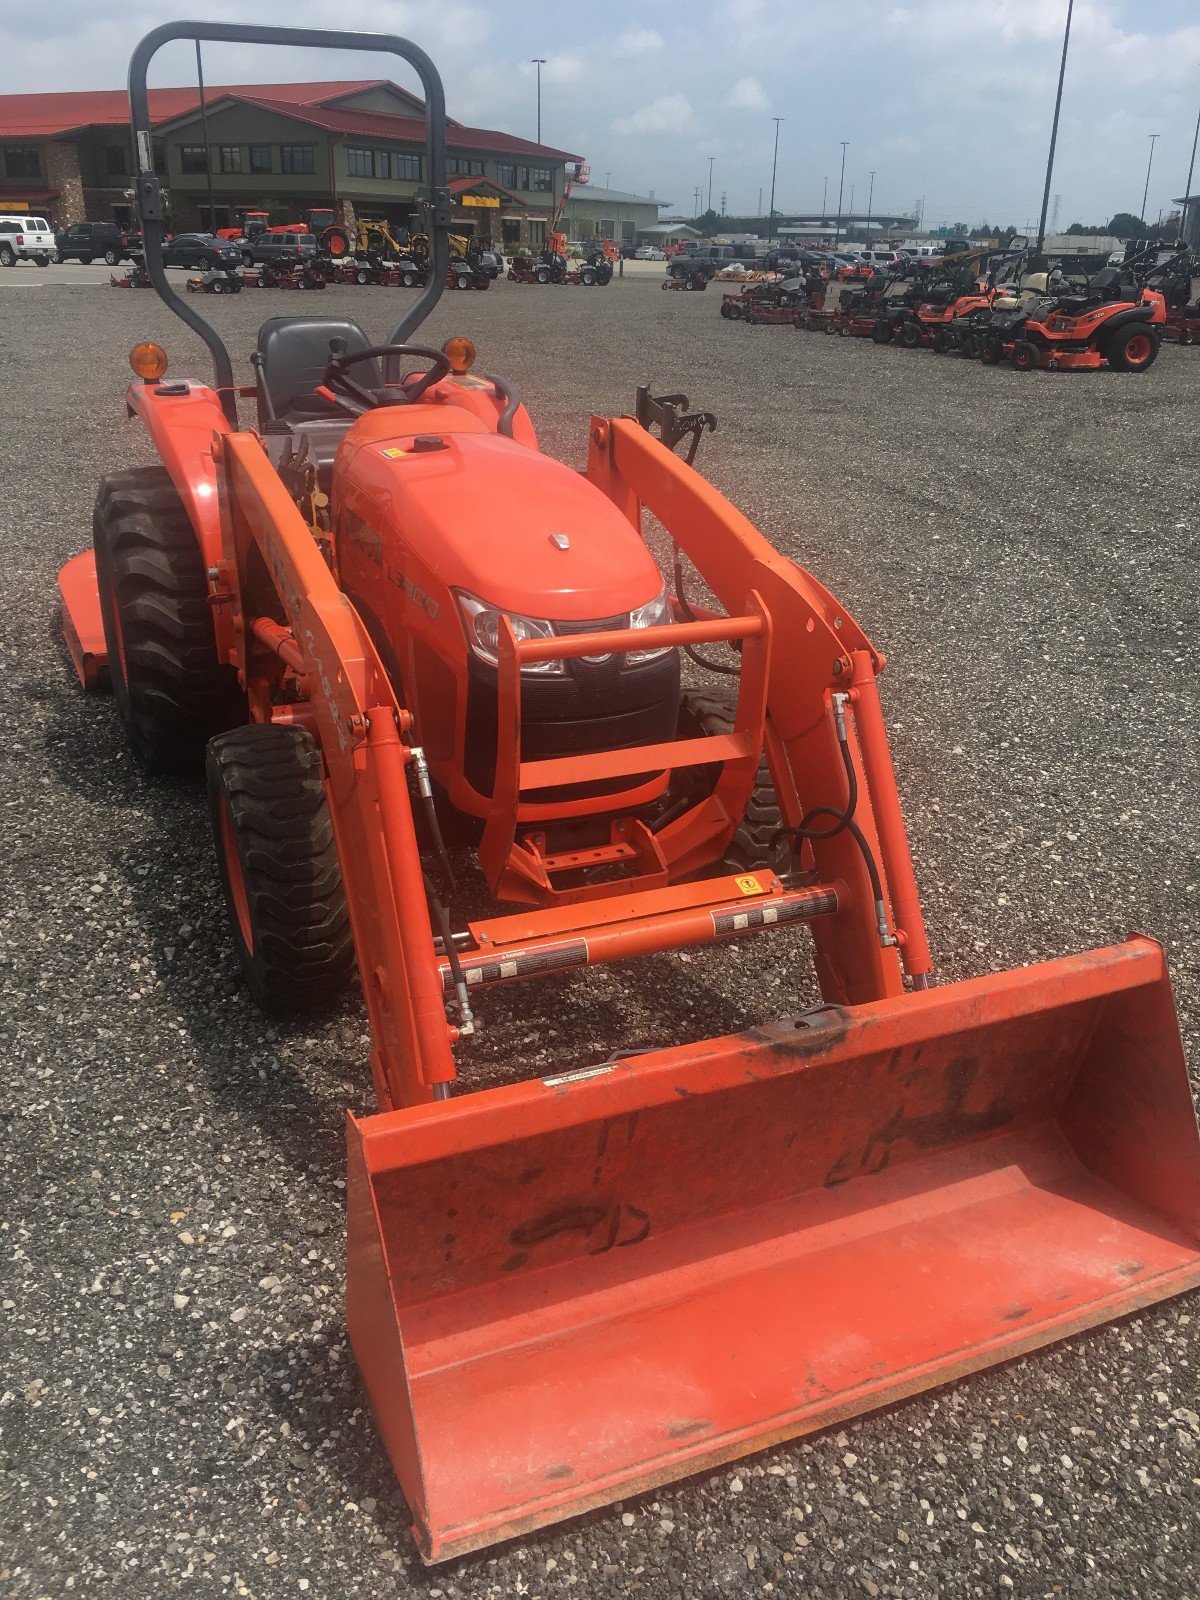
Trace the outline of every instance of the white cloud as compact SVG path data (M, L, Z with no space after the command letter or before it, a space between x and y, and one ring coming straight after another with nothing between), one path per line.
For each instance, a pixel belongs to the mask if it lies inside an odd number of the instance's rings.
M748 75L735 83L726 97L726 104L733 108L753 112L766 112L769 108L770 102L763 87L757 78Z
M552 85L571 85L580 81L584 74L584 61L582 55L565 53L551 58L543 69L543 82Z
M631 25L620 35L614 47L614 54L623 57L641 56L664 48L664 40L656 30Z
M680 130L690 125L693 117L692 105L682 93L661 96L630 115L613 123L614 131L620 135L658 133Z

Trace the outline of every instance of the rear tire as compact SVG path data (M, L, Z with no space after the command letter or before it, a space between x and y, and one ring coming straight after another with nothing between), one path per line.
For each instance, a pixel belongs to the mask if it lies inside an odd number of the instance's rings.
M153 466L112 475L102 480L93 517L93 533L103 626L115 699L136 759L150 773L198 774L203 767L205 747L210 737L245 721L247 707L234 671L217 660L208 586L199 544L185 509L166 471Z
M881 320L877 320L872 329L871 336L873 342L882 345L892 341L893 329L891 325Z
M111 267L117 266L120 262L120 256L117 251L110 248L104 252L104 260L107 265Z
M537 271L535 275L538 283L545 286L551 282L551 275L548 269L542 268Z
M754 786L744 813L719 863L709 871L719 874L743 873L764 867L777 871L786 870L789 851L786 839L771 845L771 838L783 824L765 755L761 756ZM687 690L681 696L677 736L684 738L732 734L736 720L736 693L715 690L707 692ZM688 796L694 802L712 792L721 773L719 765L688 770L682 774Z
M254 1000L265 1009L300 1009L327 1004L336 999L351 978L355 957L339 864L322 781L322 759L314 739L303 729L257 724L239 728L210 741L206 767L213 838L235 946Z
M1109 339L1104 353L1110 367L1118 371L1134 373L1147 371L1156 359L1161 345L1161 337L1156 328L1143 324L1135 323L1119 329Z
M0 248L0 266L7 268L14 266L16 262L16 254L10 246L6 245Z

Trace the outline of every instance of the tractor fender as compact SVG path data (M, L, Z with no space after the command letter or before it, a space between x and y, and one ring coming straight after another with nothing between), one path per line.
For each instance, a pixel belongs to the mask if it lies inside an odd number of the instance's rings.
M174 392L158 383L137 381L127 391L128 415L140 418L146 427L157 454L181 498L196 535L207 569L217 565L221 559L222 545L216 466L213 457L214 434L225 435L231 431L215 391L202 383L188 382L186 394Z
M1120 328L1131 323L1152 321L1154 308L1148 304L1142 304L1121 311L1106 319L1096 333L1096 337L1105 338Z

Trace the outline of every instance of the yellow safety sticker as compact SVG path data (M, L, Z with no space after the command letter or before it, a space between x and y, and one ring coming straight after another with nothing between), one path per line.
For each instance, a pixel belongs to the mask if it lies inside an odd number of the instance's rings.
M380 453L383 457L389 459L394 459L405 456L408 452L403 447L389 447L381 449Z
M741 893L745 896L757 895L765 892L757 877L748 875L736 878L736 883Z

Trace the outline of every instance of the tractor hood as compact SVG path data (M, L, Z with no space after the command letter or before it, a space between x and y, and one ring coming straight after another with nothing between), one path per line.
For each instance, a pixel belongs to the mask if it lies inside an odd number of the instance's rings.
M382 438L378 412L369 429L356 425L346 436L337 458L335 501L381 536L389 565L403 566L410 552L448 588L465 590L501 610L553 620L584 621L614 617L653 600L662 586L662 577L643 540L608 498L579 474L528 446L493 433L475 417L449 406L411 408L395 414L394 429Z

